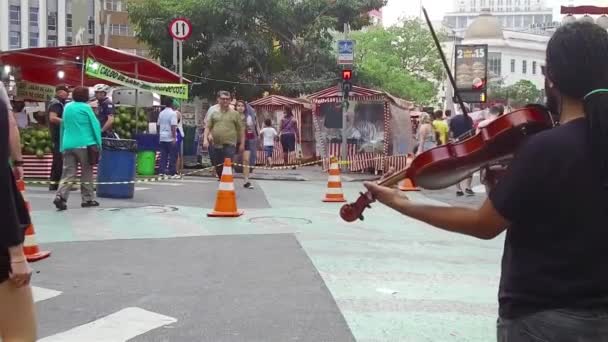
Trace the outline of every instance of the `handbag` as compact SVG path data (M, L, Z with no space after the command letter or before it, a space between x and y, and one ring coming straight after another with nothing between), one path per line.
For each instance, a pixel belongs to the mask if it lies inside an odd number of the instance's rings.
M90 165L94 166L98 164L99 160L99 149L97 145L89 145L91 146L87 146L87 152L89 165Z

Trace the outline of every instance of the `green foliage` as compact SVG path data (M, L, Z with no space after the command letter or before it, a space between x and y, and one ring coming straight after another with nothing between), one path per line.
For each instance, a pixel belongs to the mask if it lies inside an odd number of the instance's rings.
M530 80L521 80L511 86L504 87L501 82L493 82L488 85L488 98L492 101L501 100L507 102L514 107L521 107L527 104L539 102L543 97L542 90L539 90Z
M386 29L379 27L353 34L357 42L356 52L358 79L367 85L379 88L397 96L423 104L429 104L434 102L439 84L443 78L444 72L443 66L430 32L423 22L417 19L405 19L398 25ZM441 33L439 39L444 38Z
M205 77L202 81L202 86L194 87L192 94L210 97L218 90L223 89L236 92L240 97L250 98L272 88L274 93L295 96L303 92L312 92L329 86L336 81L308 83L301 83L336 78L338 74L332 48L334 43L329 30L340 29L346 21L354 30L368 23L366 13L385 4L385 0L168 0L130 0L128 9L131 21L137 28L138 38L149 46L153 56L158 58L163 65L170 67L172 63L172 43L167 27L172 18L181 16L189 18L193 25L193 35L184 45L184 73ZM227 80L235 83L220 82L208 79ZM269 86L278 83L291 83L276 87ZM269 85L253 87L253 83ZM186 75L195 81L200 79Z

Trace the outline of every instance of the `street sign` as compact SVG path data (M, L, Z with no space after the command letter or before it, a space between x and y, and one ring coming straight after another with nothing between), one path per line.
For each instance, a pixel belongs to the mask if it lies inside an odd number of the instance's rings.
M354 64L354 56L355 40L338 40L338 65L350 65Z
M192 26L189 20L185 18L177 18L172 20L169 26L169 30L172 37L176 40L182 41L187 39L191 36L192 32Z

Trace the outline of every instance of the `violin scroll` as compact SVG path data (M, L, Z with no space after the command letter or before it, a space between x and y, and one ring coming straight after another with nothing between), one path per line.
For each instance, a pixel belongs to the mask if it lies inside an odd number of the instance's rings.
M347 222L353 222L358 219L364 221L363 213L366 208L371 208L370 204L375 201L370 193L366 192L367 193L360 193L359 198L355 202L348 204L343 205L340 210L340 215L343 220Z

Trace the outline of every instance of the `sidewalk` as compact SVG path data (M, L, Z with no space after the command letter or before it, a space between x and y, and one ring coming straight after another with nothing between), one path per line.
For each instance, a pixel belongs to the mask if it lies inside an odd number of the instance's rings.
M275 169L255 168L249 177L254 180L265 180L288 181L327 181L328 177L327 173L322 170L320 166L307 166L294 169ZM360 182L373 180L377 180L379 177L372 174L364 173L343 173L341 177L343 182ZM213 171L207 170L191 175L197 177L216 177ZM242 173L235 173L235 178L242 178ZM188 173L194 171L194 169L186 169L185 172Z

